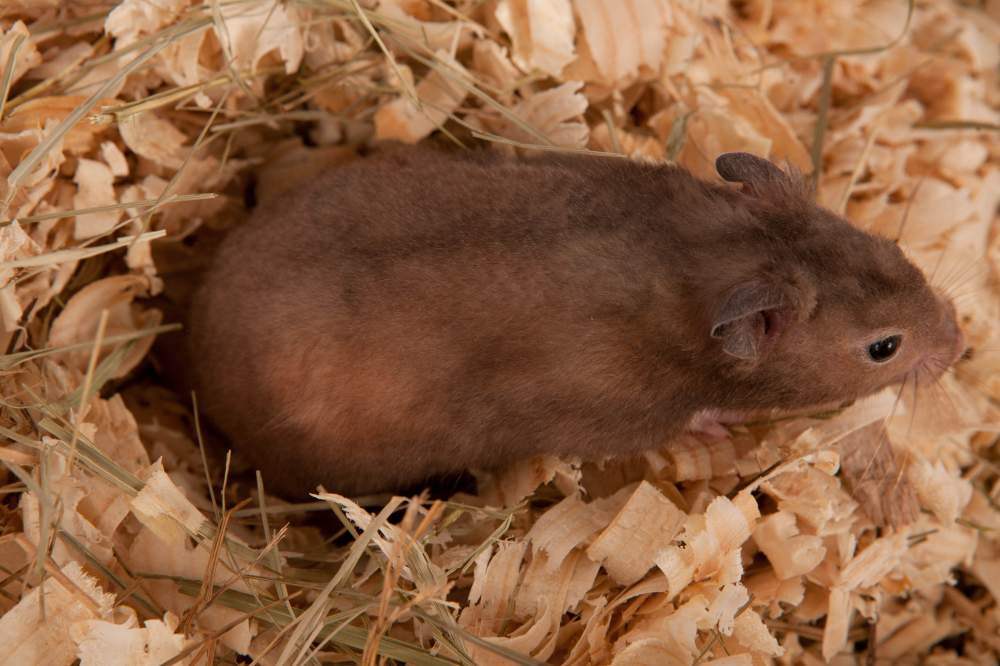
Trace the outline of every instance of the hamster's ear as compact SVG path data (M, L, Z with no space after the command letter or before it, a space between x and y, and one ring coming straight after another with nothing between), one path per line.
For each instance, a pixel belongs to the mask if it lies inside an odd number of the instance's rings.
M725 181L741 183L745 192L758 197L766 196L770 194L779 195L797 194L807 195L805 182L797 172L786 173L773 163L765 159L746 152L732 152L719 155L715 164L717 172Z
M795 299L782 288L761 279L755 279L739 285L728 294L715 314L710 333L711 337L722 341L722 348L724 352L738 359L752 363L758 360L764 341L778 333L795 305Z

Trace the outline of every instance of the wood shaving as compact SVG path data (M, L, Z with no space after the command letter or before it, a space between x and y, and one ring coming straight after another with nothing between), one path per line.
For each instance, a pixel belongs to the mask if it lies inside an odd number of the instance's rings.
M635 583L653 566L656 553L668 545L679 530L686 516L648 482L642 482L611 522L586 549L587 556L602 565L615 582L625 586Z
M0 430L5 494L0 505L0 635L10 664L281 663L707 665L862 663L994 664L1000 647L1000 328L1000 132L1000 4L894 0L697 2L649 0L376 0L195 2L191 0L123 0L114 5L18 0L0 5ZM585 461L543 456L475 474L476 488L441 498L344 498L334 487L299 506L262 494L238 453L227 459L188 397L167 391L153 340L171 324L219 234L246 218L245 200L264 201L352 158L373 138L417 142L431 137L467 147L491 142L506 151L595 151L681 165L710 180L718 153L742 149L788 164L815 182L817 199L870 232L894 239L937 287L952 297L971 352L933 386L892 388L852 405L733 424L715 414L693 432L635 458Z
M665 40L666 20L670 13L669 7L664 4L639 0L629 0L619 5L609 5L598 0L576 0L574 5L581 24L588 51L605 84L625 86L642 69L647 72L654 72L658 70L664 55L663 45Z
M414 143L424 138L442 125L451 113L455 111L465 98L466 92L460 82L453 79L465 77L464 68L440 51L437 55L442 61L442 69L431 72L415 86L416 100L401 97L381 107L377 112L374 119L376 136L381 139L393 139L409 143Z
M141 628L134 613L128 613L124 622L110 622L102 620L84 620L73 625L70 634L77 647L81 666L154 666L170 659L186 647L188 642L183 636L176 633L179 618L168 612L163 619L146 620ZM178 662L183 665L191 663L188 658Z
M78 162L74 180L78 188L73 200L73 206L78 209L107 206L117 204L116 196L113 185L114 175L107 164L82 157ZM76 239L84 239L107 234L113 229L121 215L121 210L112 210L105 212L97 212L76 216L74 235Z
M567 82L555 88L537 93L515 105L510 111L520 122L507 120L499 125L497 133L504 137L525 143L536 143L540 137L556 146L573 147L581 147L586 144L589 132L587 125L578 120L587 107L586 98L578 92L583 84L572 82Z
M495 11L496 19L511 38L513 58L520 68L528 72L536 68L550 75L558 77L561 71L574 57L574 38L576 30L570 0L501 0Z
M0 620L0 637L8 648L2 660L8 664L71 664L76 655L77 649L71 638L72 632L77 623L109 617L115 601L113 595L102 592L97 580L87 575L76 562L70 562L61 569L61 576L48 578L42 585L34 588L13 608L6 612Z
M154 309L144 309L133 300L149 289L148 281L140 276L130 275L117 275L93 282L79 291L66 303L66 307L52 323L50 339L53 346L59 347L94 341L102 311L108 310L107 335L115 335L132 332L158 324L161 319L161 313ZM114 377L122 377L140 363L152 344L152 338L138 341L115 370ZM61 353L67 362L81 371L85 371L92 350L84 348L75 352Z

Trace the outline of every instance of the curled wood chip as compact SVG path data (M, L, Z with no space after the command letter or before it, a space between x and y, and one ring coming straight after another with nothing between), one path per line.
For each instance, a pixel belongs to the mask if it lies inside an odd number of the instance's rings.
M770 632L758 614L753 609L746 609L735 618L733 632L734 639L740 644L754 652L776 657L782 656L784 651Z
M107 399L95 397L91 399L86 416L87 423L93 424L96 431L92 439L95 445L118 464L129 472L136 473L150 464L149 455L140 437L136 419L126 406L121 394L117 394Z
M80 209L112 205L117 203L113 184L114 176L111 170L105 163L83 158L78 160L74 180L78 189L73 201L74 208ZM75 239L85 239L103 235L111 232L121 216L121 209L77 215L75 219Z
M449 115L457 109L467 95L466 88L457 80L468 76L463 67L445 53L439 52L437 56L443 64L436 70L432 71L416 85L415 92L419 105L404 95L380 107L374 119L376 137L380 139L394 139L412 144L425 137L445 123Z
M767 570L762 572L744 577L744 584L753 597L755 605L766 603L770 616L780 616L784 611L782 604L793 607L798 606L804 601L805 589L802 577L783 580L778 577L773 570Z
M162 316L158 310L145 310L133 302L135 297L148 290L148 280L142 276L119 275L98 280L89 284L71 297L63 310L53 322L49 339L51 346L56 347L94 341L102 310L106 309L109 313L105 336L128 333L159 324ZM153 336L137 339L113 374L113 378L122 377L139 364L153 343ZM86 369L92 349L86 348L75 351L60 353L60 357L82 372ZM115 348L109 345L98 358L103 358Z
M143 489L132 499L131 508L137 518L163 541L169 544L184 544L189 533L196 533L205 521L205 517L183 494L164 471L161 460L157 460L148 468L140 472L139 476L145 483Z
M687 481L708 479L733 473L735 469L735 463L740 456L740 451L735 440L727 437L708 440L703 440L691 435L684 435L672 441L666 449L661 452L664 458L672 464L672 477L677 481Z
M554 641L543 642L552 630L554 617L549 607L548 600L542 599L539 603L541 611L537 618L521 627L509 637L485 637L486 641L493 644L521 654L530 655L539 660L547 659L554 647ZM471 645L470 654L477 665L490 666L505 666L510 663L510 659L482 646Z
M500 136L528 144L540 144L539 134L554 145L569 147L582 147L586 144L589 133L587 125L580 121L580 117L587 107L587 99L579 92L583 84L571 81L551 89L536 93L515 105L510 112L521 121L521 124L505 118L499 124L496 131Z
M346 19L334 19L312 24L303 23L303 45L305 50L303 61L306 66L314 70L318 70L333 63L342 63L360 60L369 55L364 52L364 48L367 44L368 33L363 26Z
M666 580L661 576L651 576L629 588L609 602L605 596L601 595L585 602L581 607L582 618L586 623L581 637L572 648L568 661L573 664L583 654L589 653L593 659L611 655L611 650L605 637L614 612L625 606L640 603L642 599L648 596L661 595L667 591ZM615 644L614 651L619 651L627 644L654 634L657 629L650 631L647 626L641 634L634 630L629 632L629 636ZM704 617L706 611L703 598L695 600L698 617ZM671 605L656 616L662 620L662 615L671 613L674 607ZM677 618L684 617L688 610Z
M799 428L792 430L794 451L814 451L818 449L831 449L845 437L875 423L883 424L898 406L898 390L889 388L856 403L838 413L831 418L810 422L805 429Z
M526 619L538 613L540 600L548 600L553 611L558 615L576 608L593 585L600 567L599 563L593 561L581 551L577 550L570 553L554 573L548 565L548 556L544 550L533 554L531 563L523 574L517 593L515 617Z
M140 35L153 33L172 22L188 4L188 0L124 0L109 13L104 25L106 31L116 37L116 47L122 48L137 40Z
M668 546L685 519L685 515L653 486L643 480L612 521L596 538L587 549L587 555L593 560L601 563L615 581L623 585L629 585L639 580L653 566L656 554Z
M589 138L592 147L604 152L617 152L616 147L623 153L636 160L646 160L654 163L663 161L665 156L664 147L662 143L657 137L619 129L611 130L607 124L601 124L591 129Z
M175 180L171 183L164 179L152 174L144 178L138 187L127 188L120 197L123 202L144 199L156 199L162 196L187 194L207 190L215 191L228 183L234 173L234 166L232 162L224 166L213 156L190 158ZM167 231L171 234L181 234L199 226L207 216L219 213L226 207L226 197L219 196L212 199L172 204L163 208L153 219L153 226ZM128 214L133 216L140 212L133 209L128 209Z
M473 68L475 72L486 79L490 84L503 90L511 90L521 74L511 62L506 48L492 41L482 40L475 42L473 46Z
M237 72L254 73L266 55L276 52L287 74L297 71L304 54L304 47L299 23L297 7L264 3L239 3L222 5L220 10L221 20L214 24L213 28L218 39L228 53L231 67Z
M527 534L526 539L531 542L534 550L543 551L548 555L548 562L551 569L557 568L569 552L608 524L627 501L633 488L625 487L612 496L585 503L576 495L567 497L538 518Z
M22 316L24 304L18 296L16 284L11 283L16 271L12 268L0 269L0 324L3 332L10 333L17 329ZM0 228L0 262L24 258L38 255L42 249L26 234L20 224L16 222Z
M609 85L626 83L642 69L650 73L658 73L664 55L666 38L666 22L669 9L666 5L644 0L627 0L617 3L606 3L599 0L575 0L574 5L582 27L583 37L586 41L589 53L602 77L602 82Z
M693 581L711 579L720 584L736 582L742 574L742 563L740 557L740 546L751 536L758 515L755 501L747 494L735 502L723 496L718 497L709 504L702 520L689 520L678 540L686 544L685 548L671 546L661 552L655 562L670 581L670 595L674 596Z
M975 530L960 527L944 528L927 536L926 540L922 539L909 549L891 578L882 582L883 587L894 592L904 590L927 591L942 585L952 585L956 582L953 572L956 567L970 567L974 560L980 540Z
M15 132L0 131L0 150L7 164L16 166L26 157L56 129L58 123L50 118L39 128L30 128ZM48 180L50 175L61 166L65 158L63 150L65 137L61 137L43 156L21 180L20 187L44 186L43 194L49 190L53 183ZM0 194L7 194L10 182L0 181ZM6 129L0 125L0 130Z
M518 582L521 561L525 554L527 544L523 542L501 542L496 545L496 551L491 555L487 552L476 563L474 579L469 598L471 605L464 610L459 622L479 635L496 635L500 628L500 624L512 613L513 594Z
M616 655L616 663L625 664L633 663L628 660L634 658L641 664L643 660L660 659L656 663L691 663L701 651L697 643L699 630L712 628L712 622L705 597L697 595L675 609L667 607L622 638L616 648L628 646ZM641 645L641 648L631 648L632 645Z
M844 492L836 478L811 466L781 474L761 485L762 489L777 500L780 510L790 512L794 514L820 536L842 532L848 529L855 520L854 513L857 503Z
M711 603L708 610L709 619L712 625L717 627L721 634L728 636L733 633L735 616L749 600L749 596L745 587L740 583L724 585L719 593Z
M718 178L714 165L714 160L719 154L735 150L742 150L760 155L770 155L772 144L772 140L763 135L747 120L740 115L733 114L724 104L717 108L707 105L686 119L686 140L676 160L702 179L713 180ZM664 139L669 135L661 133Z
M398 34L419 42L432 51L441 50L452 54L457 50L471 46L473 34L481 34L481 30L475 23L459 20L444 21L432 20L425 14L419 17L419 13L409 13L406 1L396 0L381 0L379 4L379 12L395 22L394 31Z
M104 593L93 578L86 574L76 562L70 562L60 569L62 576L46 578L43 584L33 589L13 608L0 617L0 641L5 646L4 663L21 666L69 666L77 657L76 646L70 638L72 627L76 622L109 617L115 601L114 595ZM41 597L44 593L44 613Z
M812 169L811 159L807 150L784 115L778 112L767 96L756 90L733 87L724 89L720 92L730 103L731 107L739 112L756 131L771 141L769 158L784 166L785 162L804 173L809 173Z
M511 38L513 59L527 73L536 68L556 77L574 57L574 46L575 26L572 9L569 0L502 0L497 6L495 12L498 21Z
M942 525L951 527L971 498L973 489L968 480L956 476L947 470L941 462L933 463L921 457L910 464L907 470L907 475L923 507L931 511Z
M103 141L100 147L101 156L104 163L108 165L112 174L116 177L123 177L129 175L129 167L126 158L116 143L109 141Z
M822 652L824 659L829 660L835 655L842 651L846 645L850 626L851 615L853 610L849 591L839 586L835 586L829 592L829 604L822 642Z
M76 644L80 666L156 666L175 657L188 643L184 636L176 633L179 618L168 612L163 619L146 620L140 628L134 611L127 614L124 622L112 622L104 620L84 620L76 623L71 627L70 636ZM190 657L174 662L182 665L191 663Z
M61 122L80 105L86 101L87 97L82 95L38 97L16 107L5 120L3 126L5 131L12 132L44 128L48 122ZM85 155L91 152L98 138L106 131L106 127L81 119L61 138L66 153L74 155ZM110 98L97 101L97 107L113 103Z
M897 566L908 547L906 534L895 534L877 539L852 559L843 569L840 574L839 586L848 591L860 588L866 588L875 585L890 571Z
M114 558L112 539L115 529L124 517L121 504L106 507L107 513L98 512L90 501L91 485L66 472L66 458L58 453L48 453L49 481L49 503L58 501L61 507L54 524L86 547L97 561L105 565L111 564ZM42 537L42 502L31 491L21 496L21 513L26 539L37 547ZM61 539L52 544L51 557L59 565L75 560L83 562L78 551L70 548ZM92 434L93 428L85 424L80 427L88 435ZM47 445L55 446L51 440L45 439Z
M23 21L17 19L5 30L0 30L0 72L11 71L11 84L15 83L30 69L40 64L42 59L36 45L30 38L29 30ZM16 58L12 64L10 58Z
M213 43L210 48L206 43L211 33L207 31L198 31L182 36L168 44L154 61L156 70L159 75L178 86L194 86L196 90L192 100L199 108L209 108L213 101L215 90L211 88L198 90L199 85L207 75L204 55L205 51L213 52L219 49L217 43ZM221 56L211 60L221 60Z
M763 518L754 531L754 540L758 546L767 556L779 578L783 580L797 577L807 573L817 566L827 553L819 536L799 534L795 515L787 511L780 511Z
M201 580L206 577L211 556L207 548L191 545L188 539L176 540L163 525L144 521L147 528L140 531L132 543L126 558L131 567L141 567L145 572L194 580ZM208 631L219 631L228 626L232 627L219 638L222 644L238 653L246 654L255 631L255 625L240 611L216 604L201 610L196 619L198 627ZM167 578L144 580L144 587L161 607L180 617L193 607L197 599L193 596L181 593L176 582ZM245 567L242 572L244 576L235 576L229 557L224 552L215 566L214 585L227 585L238 592L247 593L252 592L245 582L247 578L265 574L259 567ZM160 533L168 534L169 541L162 539ZM168 520L164 517L160 522Z
M513 506L517 504L541 485L554 481L558 488L568 496L579 492L579 482L581 475L578 462L564 460L554 456L536 456L518 461L503 469L478 474L478 493L487 503L507 507Z
M189 149L184 146L188 137L167 120L150 111L144 113L132 114L124 118L118 126L119 132L126 146L135 153L157 164L175 169L180 168Z

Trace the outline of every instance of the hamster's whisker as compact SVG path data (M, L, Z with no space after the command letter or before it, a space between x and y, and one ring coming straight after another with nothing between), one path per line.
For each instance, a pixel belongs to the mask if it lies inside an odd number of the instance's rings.
M951 295L959 288L968 284L972 281L987 274L989 267L982 262L974 262L953 267L947 276L938 283L931 283L937 285L939 289Z
M951 409L952 416L958 417L961 415L961 411L947 387L942 383L940 375L934 378L934 386L938 389L939 393L945 397Z
M940 377L950 369L950 366L943 360L936 358L925 360L926 371L936 383L940 383Z
M900 404L907 381L913 376L913 370L905 375L889 414L886 419L886 422L890 421L895 415L896 411Z
M914 375L912 370L904 376L899 388L896 398L888 415L883 419L881 428L879 432L879 441L860 477L862 479L867 478L875 462L878 458L884 446L891 445L888 429L890 423L894 417L901 400L907 381Z
M976 356L979 356L983 354L995 354L1000 352L1000 347L973 347L971 353ZM963 358L962 360L967 360Z
M943 265L944 259L948 252L948 248L945 248L945 250L941 252L935 265L932 271L930 276L927 277L927 284L936 284L936 278L938 270L940 270L941 266Z
M966 300L972 297L977 297L992 291L990 287L985 285L981 285L974 287L965 289L964 291L954 293L949 295L952 301L957 302Z
M913 203L923 184L927 176L922 176L917 182L911 195L907 200L894 242L898 245L902 239L903 234L907 223L909 220L911 210Z
M938 285L940 288L945 290L950 289L953 281L957 278L959 271L964 269L964 267L960 265L953 265L948 268L940 278L936 278L932 284ZM941 258L943 260L943 252Z
M984 262L976 262L958 267L948 281L941 281L951 289L955 289L985 277L989 275L989 265Z
M973 284L967 283L958 285L946 290L942 289L941 291L945 296L953 301L965 298L971 295L976 296L991 292L991 286L983 284Z
M912 403L910 409L911 414L906 433L906 439L909 440L911 435L913 426L915 421L915 416L917 411L918 399L918 394L920 386L920 374L923 369L922 365L915 368L912 395Z
M897 468L896 478L892 488L892 492L896 492L896 491L903 479L908 465L908 460L911 454L910 449L904 449L902 460L898 461Z

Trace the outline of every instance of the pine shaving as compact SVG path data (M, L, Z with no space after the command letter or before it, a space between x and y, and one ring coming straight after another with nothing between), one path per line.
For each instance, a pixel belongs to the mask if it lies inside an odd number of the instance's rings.
M0 4L0 443L4 490L0 522L0 635L10 664L316 663L713 665L859 663L994 664L1000 647L1000 331L998 207L1000 203L1000 4L941 0L684 2L568 0L330 0L323 2L132 0L104 4L17 0ZM263 202L359 155L370 141L385 139L520 153L593 151L681 167L713 180L720 151L750 151L796 168L816 185L816 200L898 245L955 303L970 355L932 385L893 387L853 404L731 421L722 412L662 448L613 460L512 459L506 469L474 470L476 487L441 497L343 497L334 487L294 505L270 495L233 446L232 456L199 411L205 397L170 392L156 339L174 326L218 237L245 221L247 201Z

